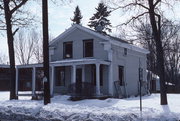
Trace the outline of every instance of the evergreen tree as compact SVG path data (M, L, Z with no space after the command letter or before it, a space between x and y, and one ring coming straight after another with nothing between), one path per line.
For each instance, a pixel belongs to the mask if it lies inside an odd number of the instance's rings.
M74 12L74 16L73 19L70 19L74 22L72 23L80 24L81 22L82 17L81 12L78 6L77 6Z
M104 30L103 32L106 33L105 31L108 30L106 31L111 32L111 28L110 30L111 24L110 22L107 18L110 14L112 12L107 10L107 6L102 2L101 2L99 3L97 8L95 8L97 12L90 18L89 24L88 26L95 29L96 30L98 29L96 28L100 25L101 27L102 25Z

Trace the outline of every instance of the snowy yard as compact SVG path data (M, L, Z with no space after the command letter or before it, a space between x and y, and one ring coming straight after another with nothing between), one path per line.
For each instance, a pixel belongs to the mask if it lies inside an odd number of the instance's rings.
M122 121L120 120L129 121L135 121L140 120L139 103L139 97L134 97L126 99L114 99L110 98L105 100L99 100L95 99L76 101L68 101L69 96L56 96L52 99L52 103L45 106L43 106L43 101L34 101L30 100L26 97L21 97L20 100L14 100L10 101L8 100L9 96L9 92L0 92L0 114L11 115L13 114L29 116L36 118L51 120L87 120L98 121L102 120L113 121ZM169 106L163 106L159 105L160 99L159 101L160 95L158 94L153 94L150 96L143 96L143 109L142 116L143 120L152 121L176 121L180 120L180 94L168 94L168 100Z

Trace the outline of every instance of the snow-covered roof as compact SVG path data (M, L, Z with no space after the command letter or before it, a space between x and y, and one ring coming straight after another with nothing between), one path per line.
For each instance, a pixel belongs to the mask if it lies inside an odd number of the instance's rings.
M81 64L79 65L84 64L93 64L97 63L109 65L111 63L108 61L106 61L98 59L92 59L94 58L90 59L85 58L81 59L72 59L68 60L70 59L64 60L56 61L49 63L52 65L59 65L57 64L69 65L78 64L76 65Z
M68 59L57 61L50 62L50 66L67 66L72 65L76 64L74 65L90 64L96 64L96 63L108 65L111 63L108 61L101 60L99 59L88 58L84 58L82 59ZM29 64L25 65L18 65L15 67L20 68L28 68L39 67L43 67L43 64Z
M5 64L0 64L0 68L10 68L10 66Z
M26 68L39 67L43 67L43 64L39 63L35 64L31 64L21 65L17 65L16 68Z
M109 35L102 34L98 32L92 30L81 25L75 24L74 24L64 32L57 37L53 40L51 41L49 45L51 46L54 43L59 40L68 35L72 32L77 29L79 29L86 32L91 34L95 36L104 40L106 40L110 42L112 44L123 47L136 51L141 53L148 54L149 52L149 51L143 48L138 47L134 45L130 44L126 41L119 38L113 37Z

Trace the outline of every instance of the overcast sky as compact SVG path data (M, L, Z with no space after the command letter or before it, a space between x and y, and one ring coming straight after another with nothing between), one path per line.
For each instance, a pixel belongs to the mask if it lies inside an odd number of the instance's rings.
M73 0L73 2L69 3L67 3L55 5L51 3L49 3L49 31L52 36L55 37L62 33L63 31L71 26L72 22L72 21L69 19L73 17L73 13L75 9L75 8L78 4L83 17L82 20L82 25L86 27L89 20L89 19L96 11L95 9L100 1L101 0ZM121 22L125 21L125 17L124 19L123 14L119 11L111 14L110 18L109 16L111 22L113 26L117 25ZM37 4L31 4L30 2L29 7L28 7L33 14L37 15L37 19L38 17L41 21L41 3ZM2 36L0 33L0 53L3 53L7 55L7 43L6 36ZM166 15L177 20L180 20L180 12L179 8L180 4L175 6L174 7L174 13L166 13ZM41 27L39 24L39 29L41 29ZM60 0L56 0L58 1Z

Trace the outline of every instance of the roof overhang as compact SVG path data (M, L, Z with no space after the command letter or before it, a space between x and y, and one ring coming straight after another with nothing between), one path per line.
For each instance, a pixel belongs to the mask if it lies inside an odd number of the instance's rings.
M65 66L80 65L93 64L97 64L110 65L110 62L108 61L97 59L68 59L66 60L62 60L58 61L50 62L50 66ZM36 67L34 68L43 67L43 64L29 64L27 65L19 65L15 66L19 69L22 68L31 68Z
M99 64L110 65L110 62L108 61L106 61L98 59L70 59L72 60L66 59L68 60L64 60L52 62L50 63L52 67L53 66L64 66L79 65L94 64Z
M0 63L0 68L10 68L10 66L9 65L1 64Z
M27 64L25 65L17 65L16 68L30 68L37 67L35 68L39 67L43 67L43 64Z
M145 54L149 54L150 53L147 49L141 48L131 44L123 43L115 41L110 40L110 42L111 44L119 46L125 48L135 51Z

